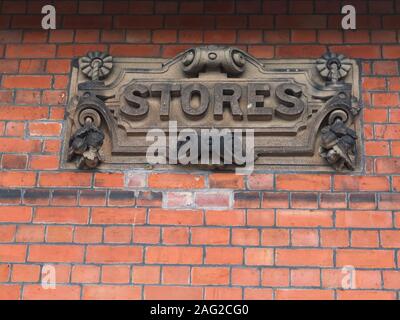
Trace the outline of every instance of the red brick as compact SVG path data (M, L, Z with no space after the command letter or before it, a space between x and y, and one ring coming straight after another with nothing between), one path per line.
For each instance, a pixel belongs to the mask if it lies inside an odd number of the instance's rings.
M18 228L16 236L16 241L19 242L44 242L44 238L45 234L44 226L26 225L20 225L22 226L18 226Z
M74 34L74 31L72 30L52 30L49 35L49 42L54 43L61 43L72 42ZM48 64L50 62L49 60Z
M341 46L332 46L331 45L330 50L334 52L340 52L350 58L377 59L381 58L381 50L380 46L370 45L343 45Z
M158 266L135 266L133 267L132 278L132 283L149 284L158 284L160 281L160 267Z
M36 223L61 223L66 224L64 223L79 224L87 224L89 215L88 209L84 208L79 208L57 207L51 208L37 208L35 216L33 221Z
M57 57L62 58L70 58L75 57L82 56L86 55L89 51L104 51L106 50L106 46L102 44L61 44L59 45L58 46Z
M330 189L331 184L330 180L330 176L326 175L318 175L296 174L278 174L276 177L276 188L279 190L307 191L319 191L323 190L326 191Z
M356 230L351 231L351 246L355 248L358 247L378 247L379 245L379 235L377 231Z
M394 268L395 264L394 258L395 259L393 251L389 250L383 250L357 249L338 249L336 256L336 262L337 266L351 265L357 268Z
M49 170L58 169L59 165L59 158L58 156L44 155L32 155L31 158L29 168L33 170Z
M259 286L260 280L260 273L258 269L256 268L232 268L231 280L233 285L252 286Z
M400 159L392 158L378 158L380 159L376 159L376 172L378 173L385 174L389 174L393 173L395 174L400 172Z
M258 210L251 209L247 210L247 225L252 226L270 226L274 225L274 219L275 215L273 210Z
M10 273L11 273L11 265L9 264L0 264L0 282L8 282Z
M4 169L25 169L27 164L27 157L28 156L24 155L23 155L3 154L1 162L3 170Z
M23 206L3 206L1 207L0 216L0 222L13 222L17 223L30 222L32 217L32 208Z
M203 41L203 31L199 30L179 30L179 42L182 43L202 43Z
M116 16L114 20L114 28L117 29L158 29L162 28L163 16L159 15L136 15L133 19L131 15L123 15L119 16ZM168 25L165 26L168 27Z
M206 250L205 263L208 264L228 265L231 264L243 264L243 248L225 247L207 247Z
M232 230L232 244L235 245L241 245L245 246L258 245L260 240L258 239L260 238L259 234L259 230L254 228L252 229L247 229L237 228Z
M131 241L132 234L132 230L131 226L127 227L123 226L125 227L109 227L105 228L104 233L104 242L107 243L130 243Z
M206 287L205 290L205 299L208 300L242 300L242 292L241 288L225 287Z
M239 189L243 189L244 187L244 176L242 175L223 173L214 173L209 175L209 182L210 188L224 188Z
M264 32L264 40L268 43L289 43L290 41L290 34L288 30L269 30Z
M261 242L263 246L287 246L289 243L289 231L285 229L278 229L274 228L272 229L263 229L262 232L262 240Z
M91 223L94 224L145 224L146 213L145 209L139 208L93 208L92 211Z
M160 173L154 173L149 175L148 180L148 184L150 188L157 188L166 189L164 188L172 189L176 188L183 189L194 189L203 188L205 183L204 176L187 174Z
M337 292L337 299L342 300L392 300L396 299L396 294L395 292L385 291L359 290L341 290Z
M291 270L291 275L290 273L291 281L291 285L295 287L311 287L316 286L316 287L320 286L320 270L318 269L294 269L296 270Z
M243 210L207 210L206 213L206 225L211 225L232 226L241 226L245 224L245 214Z
M314 30L291 30L291 36L292 42L297 43L312 43L316 42L316 31Z
M32 172L6 172L2 171L4 172L0 172L0 186L3 187L25 187L34 186L36 181L36 173Z
M384 288L387 289L399 289L400 287L400 271L394 271L388 270L390 271L383 271L383 276Z
M168 210L155 208L149 210L149 223L152 224L180 225L199 225L203 224L203 213L199 210Z
M215 208L228 208L232 205L230 205L231 201L231 192L229 191L210 191L206 192L197 192L195 198L196 207Z
M151 40L151 34L150 30L127 30L126 33L126 42L131 43L149 43Z
M288 208L289 206L289 193L285 192L264 192L263 195L262 207L265 208L275 209L276 208Z
M394 139L400 139L400 130L398 125L395 125L387 124L385 125L375 125L375 137L378 139L383 139L387 140Z
M71 282L74 283L95 283L99 282L100 276L100 268L99 266L87 265L74 265L72 269Z
M26 140L14 138L0 138L0 152L39 152L41 147L41 142L37 140Z
M25 260L26 253L27 247L26 245L15 245L1 244L0 247L0 262L24 262Z
M398 248L400 245L400 230L384 230L380 231L380 238L382 247L389 248Z
M230 237L230 232L228 228L212 228L209 227L205 228L191 228L191 244L216 245L228 245Z
M398 75L398 63L395 61L375 61L373 65L374 70L374 74L379 75Z
M31 60L25 59L27 60L21 60L19 68L19 73L24 74L37 74L44 73L45 65L45 61L43 60Z
M94 183L95 187L106 187L110 188L115 187L123 187L124 185L124 175L121 173L96 173Z
M155 300L197 300L202 299L203 295L203 289L200 287L189 287L167 286L144 286L144 299Z
M230 279L230 275L229 268L217 267L194 267L192 270L192 279L191 281L192 285L225 285L229 284Z
M146 227L135 226L132 231L132 239L134 243L148 243L152 244L159 243L160 241L160 228L158 227L152 227L144 226Z
M128 265L104 265L102 267L101 282L104 283L129 283L130 281L131 267Z
M152 38L154 43L175 43L177 40L177 30L155 30L154 32L153 30Z
M365 144L365 151L367 156L388 156L389 154L389 144L388 142L376 141L366 141Z
M336 227L355 228L388 228L392 227L392 215L390 211L336 211Z
M299 246L314 247L318 246L319 238L318 232L317 230L305 229L294 229L292 230L291 231L291 245L294 246Z
M398 106L400 102L398 93L373 93L372 96L372 102L375 107L381 107Z
M215 24L215 17L206 15L169 15L165 17L165 21L164 23L166 28L192 29L207 29Z
M321 240L321 246L326 247L348 247L349 245L349 232L346 230L321 230L320 236Z
M274 253L273 249L267 248L246 248L245 251L245 264L248 265L272 265L274 262Z
M203 249L198 247L175 247L171 246L167 247L159 247L153 246L151 247L147 247L146 252L146 263L151 264L202 264Z
M56 243L57 242L72 242L73 238L73 234L74 228L73 226L47 226L46 238L46 242L50 243L52 242Z
M279 15L276 19L276 27L279 29L318 29L322 29L326 27L327 20L326 16L320 15L309 16L307 15Z
M83 299L94 300L111 300L115 299L120 300L125 300L140 299L141 295L141 289L139 286L125 285L87 285L83 287Z
M98 246L88 245L86 252L86 262L91 263L101 263L105 264L110 263L137 263L142 262L142 248L137 246Z
M279 266L333 266L333 254L332 250L326 249L276 249L276 259L275 264Z
M7 44L6 57L9 58L26 58L30 59L37 58L51 58L55 56L56 46L51 44Z
M103 232L101 227L92 227L82 226L80 227L75 227L74 238L74 242L77 243L100 243L102 240L102 236Z
M220 44L221 43L235 43L236 41L236 32L231 30L214 30L208 31L208 30L204 32L204 42L209 43L216 43Z
M39 186L44 187L86 187L90 186L91 182L92 175L91 173L69 172L44 172L40 174L39 181Z
M317 209L318 207L318 194L316 193L305 193L297 192L291 194L291 208L308 209Z
M244 299L247 300L272 300L272 297L273 293L272 289L256 288L245 288L244 291Z
M16 231L16 226L8 225L2 225L4 226L0 226L0 242L13 242L15 237Z
M49 88L51 87L51 76L46 75L38 76L13 75L8 75L10 76L4 76L3 79L3 87L6 88L30 88L34 89Z
M202 1L197 0L197 1L184 2L180 3L180 12L183 13L200 13L204 12L204 2Z
M34 284L29 284L24 286L23 299L28 300L79 300L80 298L81 287L77 285L73 286L69 285L61 285L57 284L56 288L51 290L43 288L43 286Z
M276 222L278 226L295 227L319 227L321 226L328 227L333 225L333 219L331 211L323 210L277 210L277 215Z
M162 271L162 283L165 284L189 284L190 278L190 267L182 266L163 266Z
M396 59L400 58L399 46L391 45L384 45L382 51L383 49L383 58L388 59ZM398 22L398 17L397 19L397 24Z
M282 300L332 300L334 297L334 290L308 289L277 289L275 295L275 299Z
M33 262L83 262L84 251L84 247L80 246L72 245L65 246L65 245L38 245L31 245L29 253L28 261Z
M166 244L188 244L189 242L189 228L181 227L170 227L168 228L163 228L162 237L163 243Z

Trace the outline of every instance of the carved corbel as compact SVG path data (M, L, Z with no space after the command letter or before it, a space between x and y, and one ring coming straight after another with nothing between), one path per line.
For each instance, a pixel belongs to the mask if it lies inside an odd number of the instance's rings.
M321 143L320 154L337 171L353 170L355 169L356 151L356 142L357 136L355 131L350 128L345 124L347 120L347 113L341 110L335 110L330 115L328 119L328 125L321 129Z
M109 75L113 67L112 58L109 54L102 52L94 51L96 52L90 52L79 60L79 67L81 72L91 80L83 83L78 86L78 90L84 90L84 92L74 98L78 101L71 116L76 127L78 128L70 138L69 142L68 157L68 161L75 161L77 168L82 169L92 169L97 167L102 160L101 151L105 136L104 132L100 129L102 120L99 110L105 109L104 100L110 97L105 97L97 95L90 90L94 87L104 85L102 81Z
M92 169L97 167L102 160L100 149L102 147L105 136L103 132L99 129L101 122L101 118L98 112L93 109L85 109L80 112L78 121L81 126L72 136L69 142L68 157L68 161L75 161L78 169Z

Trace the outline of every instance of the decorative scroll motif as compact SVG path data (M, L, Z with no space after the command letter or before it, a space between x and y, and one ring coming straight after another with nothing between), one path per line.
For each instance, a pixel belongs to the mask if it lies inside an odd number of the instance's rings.
M90 116L86 116L84 121L84 125L79 129L75 133L71 138L69 144L69 148L68 157L69 161L75 160L77 168L81 169L86 168L92 169L97 167L101 161L100 149L103 143L104 139L104 133L98 129L96 125L94 125L93 120Z
M155 128L165 131L170 138L169 121L175 121L178 131L189 128L198 132L204 129L254 130L254 152L257 158L255 166L267 170L294 170L351 171L360 169L360 160L357 156L361 150L359 74L357 62L342 55L329 52L316 60L259 60L237 48L214 46L203 46L190 49L170 60L143 58L113 58L107 53L91 52L77 61L73 70L65 145L65 161L75 161L78 168L147 167L146 152L149 146L146 136L149 130Z

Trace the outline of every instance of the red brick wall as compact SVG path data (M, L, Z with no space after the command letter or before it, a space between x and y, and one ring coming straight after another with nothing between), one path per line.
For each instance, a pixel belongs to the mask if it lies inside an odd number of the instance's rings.
M357 31L341 31L340 1L76 1L56 1L58 30L48 32L40 30L41 6L55 1L0 1L0 157L0 298L9 299L59 298L64 299L118 298L139 299L169 298L216 299L259 299L324 298L328 299L399 298L400 282L400 210L400 111L399 107L400 1L344 1L355 4L357 11ZM181 50L204 43L235 45L260 58L316 58L329 49L362 60L363 124L365 142L363 175L299 174L281 172L256 173L250 176L201 172L194 173L141 171L123 172L60 170L60 149L72 57L84 55L89 50L105 50L116 56L172 57ZM45 263L56 267L57 289L47 291L41 287L41 268ZM345 264L356 268L356 289L343 291L341 284Z

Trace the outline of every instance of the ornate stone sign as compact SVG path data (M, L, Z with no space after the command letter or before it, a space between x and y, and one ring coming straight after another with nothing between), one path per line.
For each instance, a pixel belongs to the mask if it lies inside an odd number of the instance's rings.
M146 167L148 163L146 154L151 143L147 136L151 129L163 130L167 136L171 134L171 122L175 123L178 132L182 130L222 129L239 130L253 130L254 140L255 168L271 170L355 171L360 168L361 133L359 111L359 69L357 63L339 54L329 53L316 60L259 60L236 48L226 47L207 46L194 48L180 54L171 60L143 58L114 58L105 53L92 52L76 61L72 74L64 154L64 166L81 168ZM171 164L161 164L157 167L169 167Z

